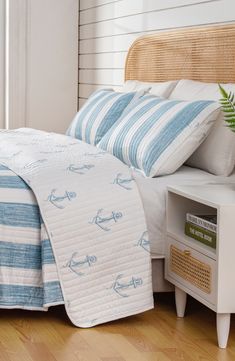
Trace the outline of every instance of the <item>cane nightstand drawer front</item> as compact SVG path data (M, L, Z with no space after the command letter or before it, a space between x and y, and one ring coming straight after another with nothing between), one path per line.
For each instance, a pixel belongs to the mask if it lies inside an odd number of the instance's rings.
M196 293L201 297L209 302L214 303L215 299L214 279L215 271L216 261L187 246L182 243L170 238L168 239L167 256L167 271L169 275L191 290Z
M209 294L211 293L211 266L206 263L200 261L196 258L192 256L190 250L185 250L183 251L172 245L170 247L170 266L171 270L203 291Z

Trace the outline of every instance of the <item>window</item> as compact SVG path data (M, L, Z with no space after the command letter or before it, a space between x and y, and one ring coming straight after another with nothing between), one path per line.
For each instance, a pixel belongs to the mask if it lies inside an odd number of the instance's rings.
M44 130L64 133L75 114L77 110L78 59L78 0L0 0L0 128L9 128L30 127Z

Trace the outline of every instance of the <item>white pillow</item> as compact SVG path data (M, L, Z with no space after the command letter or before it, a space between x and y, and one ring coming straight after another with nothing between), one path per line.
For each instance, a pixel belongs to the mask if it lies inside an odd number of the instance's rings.
M127 92L140 91L142 90L151 94L162 97L167 98L173 90L178 82L176 79L176 81L158 82L142 82L135 80L129 80L124 83L122 90L122 92Z
M231 130L226 127L222 111L221 110L215 124L212 130L206 139L187 161L186 164L206 171L213 174L218 175L227 176L231 174L235 164L235 134L233 134ZM217 83L206 83L189 80L180 80L171 94L170 94L169 99L192 100L219 100L221 97ZM235 92L235 84L222 84L226 90Z
M109 152L131 167L139 170L145 175L149 177L157 176L174 173L185 161L205 138L217 117L220 106L218 102L210 101L194 101L190 102L182 101L173 101L150 95L145 95L129 105L127 109L123 114L107 132L98 144L98 147Z

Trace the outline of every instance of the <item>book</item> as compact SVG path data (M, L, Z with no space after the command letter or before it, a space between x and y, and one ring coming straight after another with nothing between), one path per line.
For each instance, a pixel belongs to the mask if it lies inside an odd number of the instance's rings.
M211 231L215 233L217 232L217 215L194 215L190 213L187 213L186 216L186 221L199 226L209 231Z
M185 226L185 234L190 237L210 247L215 248L216 248L216 233L208 230L192 223L186 221Z

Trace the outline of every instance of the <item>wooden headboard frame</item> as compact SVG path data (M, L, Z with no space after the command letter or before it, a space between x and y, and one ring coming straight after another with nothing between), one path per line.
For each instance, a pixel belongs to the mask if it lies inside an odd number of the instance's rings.
M125 70L125 80L135 80L152 82L156 82L181 79L190 79L207 82L222 82L226 83L231 82L235 83L235 24L230 25L190 28L183 29L175 31L161 32L155 34L143 36L137 39L130 48L127 56Z

